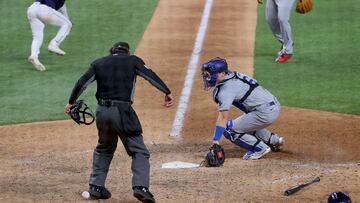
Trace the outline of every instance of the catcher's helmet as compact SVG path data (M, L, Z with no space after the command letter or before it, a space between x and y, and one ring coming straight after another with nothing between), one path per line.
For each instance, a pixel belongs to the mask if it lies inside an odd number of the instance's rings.
M114 54L120 52L128 54L130 53L130 47L128 43L126 42L119 42L117 43L116 43L111 47L109 51L111 53L109 54Z
M334 192L330 194L328 198L328 203L351 203L351 199L350 198L346 193L342 192Z
M219 73L223 72L228 73L228 66L226 60L219 57L214 58L202 65L202 73L204 84L204 88L214 87L216 84L217 77L217 73Z
M80 101L76 101L76 102L70 109L69 115L76 123L80 125L81 124L89 125L93 123L95 119L95 117L93 114L93 113L89 107L85 104L83 100L78 100ZM91 119L90 121L87 119Z

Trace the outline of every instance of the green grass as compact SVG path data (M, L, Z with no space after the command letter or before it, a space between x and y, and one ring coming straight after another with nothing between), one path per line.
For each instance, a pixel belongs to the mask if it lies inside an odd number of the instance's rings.
M261 84L270 90L273 94L277 96L283 105L290 106L322 110L360 115L360 58L358 55L360 51L360 5L348 0L341 1L335 0L329 0L327 1L314 1L314 7L313 12L303 15L293 12L290 21L292 27L295 53L292 60L284 64L275 64L274 60L279 49L280 45L273 36L265 19L265 5L259 6L258 13L258 20L256 36L255 67L255 76Z
M112 44L118 41L128 41L133 51L148 24L158 0L97 0L67 1L67 7L70 18L74 25L70 34L61 46L68 54L62 57L47 52L48 43L56 33L57 29L48 25L45 30L44 44L41 50L40 59L47 69L45 72L38 72L27 62L27 58L30 54L30 48L32 36L26 14L27 7L34 1L30 0L0 1L0 42L0 66L0 124L21 123L26 122L63 119L68 118L62 111L76 81L87 69L89 65L94 59L106 55ZM96 85L92 84L81 96L91 107L95 109L95 101L94 97Z

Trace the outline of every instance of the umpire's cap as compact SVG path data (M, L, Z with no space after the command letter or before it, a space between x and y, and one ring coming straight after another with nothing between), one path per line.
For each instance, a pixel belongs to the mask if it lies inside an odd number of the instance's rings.
M328 198L328 203L351 203L351 200L347 193L341 192L334 192L330 194Z
M128 54L130 53L130 47L128 43L126 42L118 42L114 44L109 51L110 51L111 55L112 54L120 52Z

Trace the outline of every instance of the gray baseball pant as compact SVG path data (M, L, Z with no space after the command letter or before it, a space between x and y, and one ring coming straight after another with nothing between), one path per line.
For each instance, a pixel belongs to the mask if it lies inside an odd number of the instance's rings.
M105 182L114 153L116 149L119 136L129 156L132 156L132 164L131 169L133 174L132 181L132 186L143 186L149 188L149 179L150 167L149 160L150 154L143 141L143 138L141 134L130 135L123 133L122 118L117 107L114 106L108 107L98 105L96 113L96 123L98 130L98 143L93 154L93 164L89 182L91 184L99 186L105 186Z
M290 23L289 22L290 17L292 8L296 0L267 0L266 5L266 19L274 35L277 39L277 40L281 42L283 46L283 52L287 54L293 54L293 43Z
M263 149L269 145L273 145L279 142L279 137L275 134L272 135L271 132L266 129L265 128L275 122L278 117L280 113L280 106L279 102L275 99L275 105L269 105L270 103L264 104L258 107L253 111L243 115L233 120L233 125L232 129L239 133L245 133L239 139L248 145L254 146L257 143L256 147Z

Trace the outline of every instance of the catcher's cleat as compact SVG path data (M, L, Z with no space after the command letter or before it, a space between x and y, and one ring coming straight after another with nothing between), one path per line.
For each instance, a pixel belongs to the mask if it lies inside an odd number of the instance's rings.
M87 192L89 192L91 197L95 199L108 199L112 196L111 195L110 191L105 188L106 187L94 185L90 184L89 187L89 191Z
M261 158L265 155L271 151L271 148L269 147L267 147L261 151L257 152L252 151L250 150L244 154L243 159L246 160L257 160Z
M48 50L53 53L60 55L65 55L66 53L58 47L58 46L55 42L51 42L48 47Z
M39 61L37 57L32 57L31 55L28 59L29 62L33 64L35 68L39 71L44 71L46 70L44 65Z
M284 63L292 58L292 54L287 54L283 53L283 54L278 57L277 57L275 61L278 63Z
M153 195L149 190L149 189L145 187L136 186L132 188L134 193L133 192L134 197L135 197L140 201L144 203L155 203L155 200Z
M271 150L274 152L278 152L282 150L284 143L285 142L283 137L279 137L279 139L277 143L273 145L270 145Z

